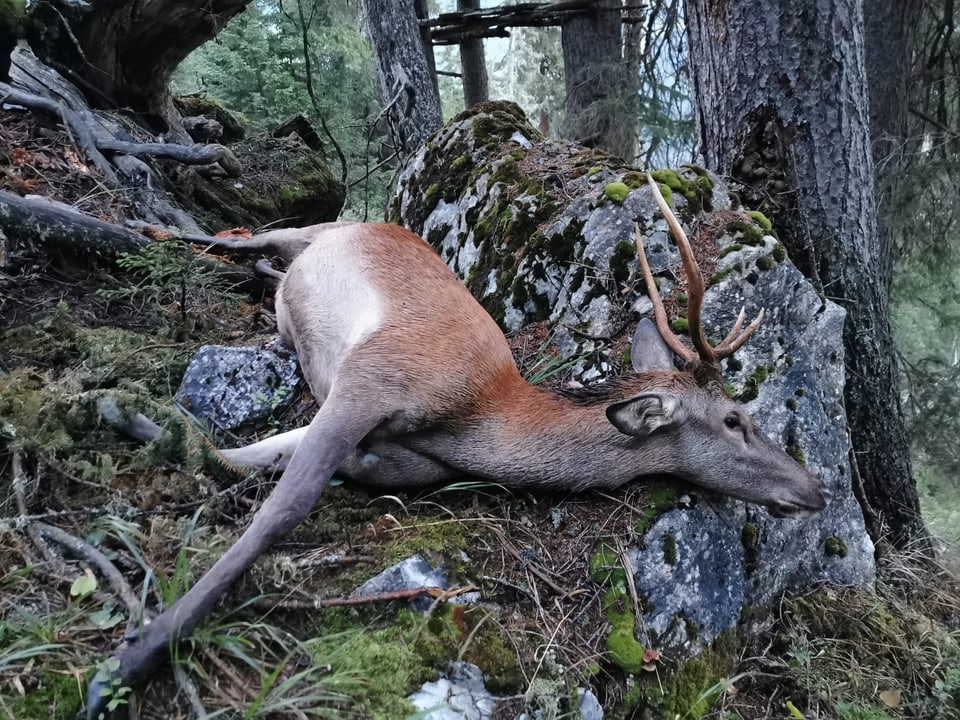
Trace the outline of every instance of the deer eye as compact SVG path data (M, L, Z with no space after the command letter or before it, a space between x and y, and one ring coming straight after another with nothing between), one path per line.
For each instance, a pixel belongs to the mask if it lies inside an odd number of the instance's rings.
M731 414L726 416L724 420L724 424L729 428L734 429L740 427L740 419L738 415L734 414Z

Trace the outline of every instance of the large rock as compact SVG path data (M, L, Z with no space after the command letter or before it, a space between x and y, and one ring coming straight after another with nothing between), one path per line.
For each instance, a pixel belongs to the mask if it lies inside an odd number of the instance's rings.
M806 521L772 518L764 509L732 500L695 494L689 502L652 522L643 541L631 550L637 588L646 602L646 645L689 655L735 624L745 608L764 607L785 590L817 582L870 585L874 578L873 548L852 490L847 464L850 450L842 404L843 362L842 309L821 297L791 264L762 216L738 209L729 190L701 169L690 165L681 171L656 173L693 242L710 283L704 302L704 325L709 338L722 339L743 305L749 318L765 307L767 318L748 344L726 363L725 381L767 433L820 477L835 497L827 510ZM550 321L556 342L566 357L582 357L578 370L582 379L598 378L621 365L623 341L639 317L650 311L635 257L634 226L638 227L664 294L677 285L679 257L642 174L597 151L544 139L512 103L484 105L460 115L440 130L401 168L390 209L391 218L424 235L506 330L518 330L531 321ZM684 298L674 297L674 307L683 307Z

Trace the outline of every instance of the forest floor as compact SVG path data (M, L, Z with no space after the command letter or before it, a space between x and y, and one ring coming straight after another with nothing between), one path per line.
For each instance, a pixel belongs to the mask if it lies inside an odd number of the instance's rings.
M898 718L960 719L960 589L954 576L932 565L890 555L882 562L877 590L821 587L787 599L761 624L750 618L693 662L650 655L647 669L632 675L610 658L606 583L619 566L621 550L642 534L653 515L676 503L680 493L671 485L648 485L562 497L508 490L492 484L461 483L425 491L381 493L357 485L335 484L324 493L307 522L243 578L232 594L229 610L207 620L135 702L143 718L256 717L407 718L415 714L405 697L455 659L477 663L499 701L493 717L508 720L526 708L544 718L577 717L576 688L591 688L610 718L833 718L855 720ZM169 605L239 536L273 479L238 475L206 460L206 444L233 445L306 423L316 408L306 391L268 424L238 436L202 432L171 403L184 369L201 344L253 345L269 339L274 328L268 301L240 296L163 248L117 267L8 240L0 280L0 718L67 718L80 707L91 672L117 646L127 620L121 588L64 548L71 545L47 529L66 531L78 546L99 550L140 604ZM63 133L33 123L28 115L0 113L0 190L46 194L110 222L129 217L132 210L119 194L102 191ZM452 592L478 589L483 602L470 606L434 602L424 614L397 602L334 604L386 567L418 553L449 576ZM181 430L182 447L137 446L98 422L97 400L108 392ZM522 368L552 361L540 327L510 340ZM120 690L118 704L132 701Z

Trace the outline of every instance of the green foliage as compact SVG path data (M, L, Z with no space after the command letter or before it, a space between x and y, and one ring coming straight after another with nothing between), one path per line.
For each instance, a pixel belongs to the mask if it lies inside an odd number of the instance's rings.
M137 253L124 253L116 263L133 276L112 287L103 287L97 290L98 294L109 300L125 301L147 306L157 311L172 307L178 309L180 329L188 328L190 312L209 311L211 307L224 301L237 299L223 288L223 283L212 270L202 264L201 257L191 253L174 241L152 243Z
M175 89L182 93L207 92L233 111L241 113L254 128L269 129L301 112L316 126L326 146L328 161L333 159L331 142L321 131L324 121L345 155L349 183L357 183L358 190L348 194L345 216L364 220L369 208L375 208L372 219L380 221L390 175L388 171L377 171L366 181L366 172L380 161L372 155L379 149L381 135L372 127L379 112L374 68L370 47L359 31L359 6L346 0L255 0L211 41L196 50L179 67L174 78ZM297 3L302 1L314 94L320 107L314 108L308 92L302 28Z
M955 450L960 433L960 356L957 351L960 334L960 254L960 163L955 157L926 157L924 162L918 162L891 191L892 201L888 221L905 243L898 250L898 263L894 283L893 323L906 381L903 386L908 430L913 448L916 473L924 514L937 532L955 541L960 540L957 519L960 515L960 457Z

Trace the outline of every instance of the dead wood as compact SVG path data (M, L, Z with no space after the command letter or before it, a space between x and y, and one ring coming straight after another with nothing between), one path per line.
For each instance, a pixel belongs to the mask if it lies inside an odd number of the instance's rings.
M22 244L28 243L49 250L59 250L104 259L111 263L124 254L138 252L154 243L150 237L118 225L104 222L80 212L67 205L36 196L23 197L0 190L0 232ZM249 267L223 263L204 256L200 263L238 290L260 298L264 293L267 285ZM192 234L187 236L188 241L213 245L217 243L217 238ZM158 233L177 235L176 231L146 226Z

